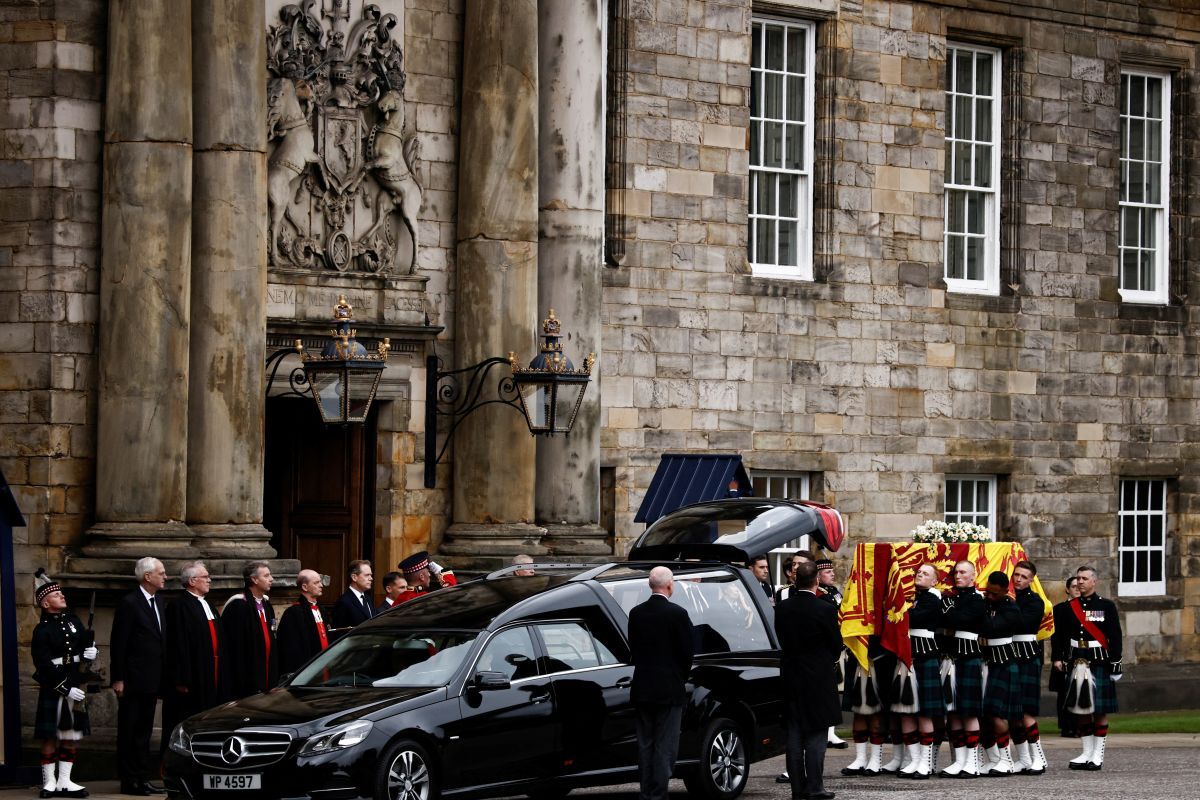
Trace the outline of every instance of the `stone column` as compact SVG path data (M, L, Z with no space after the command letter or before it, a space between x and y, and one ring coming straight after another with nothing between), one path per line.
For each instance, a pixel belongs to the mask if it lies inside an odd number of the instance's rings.
M205 557L271 557L270 534L263 526L265 298L267 277L266 116L265 0L192 0L192 47L194 112L191 367L188 419L187 522L197 538L195 543Z
M467 0L465 7L459 183L456 313L456 366L461 367L513 351L526 360L533 357L536 318L538 149L537 0ZM452 553L477 551L476 545L495 540L499 536L540 536L540 531L530 524L534 515L535 444L522 417L508 408L488 405L468 418L455 434L453 474L453 519L441 550Z
M578 367L589 352L599 355L601 339L601 278L604 223L604 96L605 74L604 20L606 4L601 0L539 0L539 202L538 309L543 314L553 307L564 326L564 351ZM543 438L537 442L536 519L548 528L550 549L573 554L608 551L603 529L599 527L600 381L597 369L568 438Z
M109 11L100 288L96 523L84 551L87 556L128 557L154 553L166 559L194 555L185 520L187 459L192 189L191 3L186 0L164 3L135 0L111 0Z

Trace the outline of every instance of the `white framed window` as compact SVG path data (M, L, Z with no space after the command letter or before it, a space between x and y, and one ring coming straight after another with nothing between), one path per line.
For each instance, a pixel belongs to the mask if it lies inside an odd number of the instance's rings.
M815 27L812 23L755 17L753 21L750 110L750 179L748 257L755 275L812 280L812 202Z
M944 521L948 523L953 522L967 522L985 527L992 532L994 540L998 539L996 521L997 480L995 476L961 475L946 475L944 482Z
M1168 300L1168 256L1170 104L1170 76L1164 73L1123 70L1121 77L1120 102L1121 127L1119 183L1120 226L1119 239L1119 290L1123 301L1136 303L1165 304Z
M951 43L947 52L944 211L944 277L948 290L954 292L997 295L999 290L1000 195L1000 89L1001 55L998 49Z
M802 500L810 499L810 475L806 473L778 473L757 471L752 473L751 479L754 495L760 497ZM797 550L809 550L809 537L805 535L772 550L768 555L773 585L784 585L784 565L790 562L791 554Z
M1166 594L1167 485L1164 479L1121 479L1120 484L1118 556L1119 562L1118 596L1152 596Z

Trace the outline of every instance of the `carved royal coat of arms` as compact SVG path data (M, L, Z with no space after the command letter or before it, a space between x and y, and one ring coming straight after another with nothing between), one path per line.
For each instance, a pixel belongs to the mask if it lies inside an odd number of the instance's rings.
M269 261L278 268L332 269L341 272L413 274L418 247L418 217L423 191L418 178L419 140L405 129L403 54L395 15L382 13L376 4L364 4L360 18L351 25L349 0L326 0L315 14L316 0L286 5L267 32L269 153L268 186L270 234Z

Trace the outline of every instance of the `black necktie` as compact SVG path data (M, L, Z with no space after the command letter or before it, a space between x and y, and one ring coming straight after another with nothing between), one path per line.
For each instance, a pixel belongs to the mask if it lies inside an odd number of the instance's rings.
M152 595L149 599L152 615L154 617L157 629L161 632L161 622L157 612L156 601L156 597Z
M372 617L372 608L367 598L364 593L361 599L363 607L366 613L368 619Z

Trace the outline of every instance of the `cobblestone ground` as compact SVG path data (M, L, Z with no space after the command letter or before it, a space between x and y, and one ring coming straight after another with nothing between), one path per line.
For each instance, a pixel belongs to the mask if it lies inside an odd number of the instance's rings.
M1026 798L1060 798L1072 800L1110 798L1145 800L1179 800L1200 797L1200 736L1182 735L1111 735L1104 768L1102 772L1071 772L1065 763L1078 752L1077 742L1057 739L1046 739L1050 770L1043 776L994 779L909 781L890 778L844 778L839 770L851 761L849 751L829 751L826 788L847 800L954 800L991 797L1015 800ZM742 797L751 800L790 800L789 787L775 783L775 776L784 768L781 757L754 764L750 782ZM570 795L598 800L636 797L636 785L577 790ZM86 781L92 800L129 800L119 793L116 781ZM35 790L27 789L0 789L0 800L27 800L37 795ZM689 797L681 781L672 781L672 800ZM229 792L229 800L236 800L238 792Z

